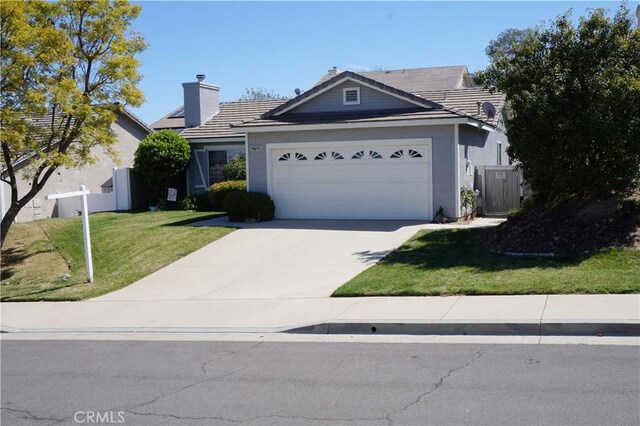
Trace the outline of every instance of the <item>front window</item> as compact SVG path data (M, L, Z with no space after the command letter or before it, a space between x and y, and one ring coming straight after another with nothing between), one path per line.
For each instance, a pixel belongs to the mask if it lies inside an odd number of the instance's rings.
M208 151L209 173L209 184L211 184L223 181L223 169L228 161L227 154L227 150L216 150L212 151Z

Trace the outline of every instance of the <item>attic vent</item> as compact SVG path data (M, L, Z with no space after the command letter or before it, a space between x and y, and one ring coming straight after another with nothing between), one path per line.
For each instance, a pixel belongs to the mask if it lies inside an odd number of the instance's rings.
M343 105L356 105L360 104L360 87L355 87L351 88L343 88Z

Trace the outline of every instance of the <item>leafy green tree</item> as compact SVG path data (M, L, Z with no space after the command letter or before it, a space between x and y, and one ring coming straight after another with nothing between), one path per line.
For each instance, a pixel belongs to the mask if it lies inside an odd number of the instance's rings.
M246 180L246 158L242 155L234 155L224 167L222 172L224 181L237 180Z
M139 145L136 151L134 161L134 169L141 176L151 195L153 200L161 200L165 189L174 183L187 168L190 157L190 146L186 139L170 130L162 130L155 133L149 134Z
M285 97L264 88L247 88L241 98L237 99L240 101L265 100L274 100L285 99Z
M547 25L508 36L491 44L487 50L492 64L479 75L480 81L487 87L506 93L510 110L505 122L510 144L508 152L520 165L526 180L540 200L577 196L583 198L605 196L637 187L640 176L640 33L628 8L624 4L611 18L604 9L596 9L573 25L569 11Z
M146 48L144 39L128 30L130 25L142 8L130 4L125 0L72 1L47 2L39 0L0 1L0 63L2 70L0 78L0 111L1 179L10 186L11 202L1 224L1 245L17 213L41 190L58 167L78 168L96 161L93 148L101 147L117 161L117 153L113 147L117 139L109 126L117 119L117 112L125 105L139 106L143 101L143 93L137 87L141 77L138 72L139 62L134 57ZM21 195L18 191L18 178L30 181L30 189ZM26 165L18 172L15 167L18 162Z
M514 52L514 46L523 42L528 38L533 36L534 32L532 28L521 30L522 29L509 28L498 35L496 39L491 41L485 50L485 52L491 59L499 55L513 58Z

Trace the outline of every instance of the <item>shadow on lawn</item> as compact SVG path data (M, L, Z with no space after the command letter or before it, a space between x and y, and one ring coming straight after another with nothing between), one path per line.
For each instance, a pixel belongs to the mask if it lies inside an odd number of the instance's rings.
M4 302L19 301L23 301L27 300L38 301L44 300L44 298L28 299L29 297L39 295L43 295L59 290L63 289L87 284L86 281L69 281L47 288L25 293L20 293L19 295L9 296L4 296L0 297L0 301ZM59 300L74 300L67 297Z
M578 264L595 253L577 256L547 257L525 256L508 256L490 252L482 243L482 233L487 230L475 228L477 229L460 229L440 230L428 232L413 238L386 257L380 261L380 265L392 265L396 264L409 265L425 270L442 269L461 267L469 267L481 272L494 272L510 270L536 268L561 268ZM366 259L373 259L382 253L374 253L362 252L357 254Z
M212 213L212 214L196 218L192 218L163 224L160 226L191 226L195 223L204 221L214 219L225 216L225 213ZM226 227L231 227L230 225Z
M16 272L16 266L20 264L24 261L39 254L50 253L50 250L39 250L28 253L24 247L17 248L13 247L3 250L2 257L3 257L2 266L0 272L0 281L3 281L12 277Z

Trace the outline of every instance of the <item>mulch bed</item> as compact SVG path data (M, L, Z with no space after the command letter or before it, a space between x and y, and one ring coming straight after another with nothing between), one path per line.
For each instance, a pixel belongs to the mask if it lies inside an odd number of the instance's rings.
M621 198L586 202L571 202L558 206L539 206L523 211L499 226L487 230L483 236L484 245L492 251L500 253L579 254L604 248L613 247L640 248L640 206L634 194L623 206Z

